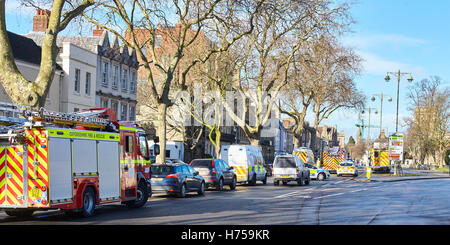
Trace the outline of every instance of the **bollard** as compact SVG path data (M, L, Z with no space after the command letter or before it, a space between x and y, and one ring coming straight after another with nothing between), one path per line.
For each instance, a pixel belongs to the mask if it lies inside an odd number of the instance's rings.
M370 180L371 176L371 173L372 171L370 167L366 169L366 175L368 180Z

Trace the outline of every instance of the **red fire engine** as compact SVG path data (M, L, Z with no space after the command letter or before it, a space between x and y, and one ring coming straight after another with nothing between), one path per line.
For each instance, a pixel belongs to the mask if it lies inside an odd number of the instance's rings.
M145 132L135 124L117 121L115 113L112 109L97 108L76 113L64 113L50 112L44 109L37 111L31 108L12 104L0 103L0 112L4 112L0 118L0 122L3 126L0 130L0 209L13 216L30 216L34 211L39 210L59 209L71 212L78 211L85 217L92 216L97 205L124 204L130 207L142 207L151 195L151 189L150 180L151 176L150 155Z

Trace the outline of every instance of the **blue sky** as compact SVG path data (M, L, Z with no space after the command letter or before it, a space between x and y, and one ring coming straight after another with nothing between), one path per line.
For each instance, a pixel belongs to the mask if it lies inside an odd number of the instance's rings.
M387 84L384 79L386 72L411 72L413 79L417 81L435 75L441 77L447 87L450 76L448 61L450 54L450 34L449 30L450 20L450 1L442 0L429 1L409 0L361 0L352 7L352 15L357 23L352 27L353 32L342 38L344 44L354 48L364 60L364 71L356 80L359 89L365 93L369 100L367 106L380 110L380 101L377 96L375 102L370 101L371 95L383 93L391 95L393 102L388 102L386 98L383 103L383 128L392 134L395 130L397 82L396 77L391 75L391 81ZM337 125L339 131L344 130L347 138L351 135L355 136L357 129L354 125L357 119L357 113L345 112L340 111L323 123L333 126ZM400 82L399 113L399 131L406 130L401 124L403 118L412 114L408 111L409 103L406 97L409 85L407 81L408 76L404 76ZM371 114L371 125L379 125L379 115ZM371 129L371 139L377 138L379 129ZM365 124L369 122L367 113L364 118Z
M383 128L391 134L395 129L396 100L397 86L396 78L391 75L391 82L386 83L384 79L386 72L395 72L399 69L403 72L411 72L414 80L421 80L430 76L440 76L447 85L450 78L450 69L448 60L450 56L450 30L450 1L446 0L423 1L417 0L361 0L351 8L352 16L357 23L352 26L352 32L342 37L342 42L347 46L353 47L364 60L364 71L356 80L358 87L369 99L367 106L379 110L380 104L379 98L374 102L370 101L371 95L382 93L392 95L393 102L384 101L383 108ZM17 0L6 0L7 29L20 34L31 32L34 10L20 7ZM357 121L358 113L347 111L341 111L336 113L322 123L331 126L337 126L339 131L344 130L347 138L351 135L355 136L357 129L354 125ZM408 84L406 75L400 82L399 131L405 130L401 124L402 118L411 114L408 110L408 102L406 98ZM379 125L379 115L371 114L371 125ZM371 139L378 137L379 129L371 129ZM363 118L368 124L368 114ZM69 28L66 32L74 31ZM312 114L308 119L312 120Z

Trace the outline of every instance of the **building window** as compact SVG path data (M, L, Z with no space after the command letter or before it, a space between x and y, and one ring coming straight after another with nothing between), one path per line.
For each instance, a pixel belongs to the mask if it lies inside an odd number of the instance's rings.
M109 84L108 83L108 70L109 66L108 62L105 61L104 63L102 77L102 83L105 85Z
M112 87L115 88L119 87L118 86L119 72L119 68L116 64L114 67L114 74Z
M107 98L105 99L102 98L100 104L102 105L99 105L103 108L108 108L108 99Z
M116 101L111 101L111 110L112 108L117 115L118 112L118 102Z
M136 114L135 110L135 106L134 105L130 105L129 112L129 119L130 121L134 121L136 120L135 117L135 112Z
M130 83L130 90L132 93L136 93L136 84L137 76L135 71L132 72L132 77Z
M85 92L86 95L90 95L91 85L91 73L87 72L86 73L86 77Z
M75 76L74 91L78 93L80 92L80 69L75 69Z
M162 36L158 34L156 35L155 36L155 48L161 48L162 38Z
M127 69L123 69L122 80L122 90L127 90L128 88L128 71Z
M126 121L127 119L127 104L123 103L121 106L121 119L122 121Z

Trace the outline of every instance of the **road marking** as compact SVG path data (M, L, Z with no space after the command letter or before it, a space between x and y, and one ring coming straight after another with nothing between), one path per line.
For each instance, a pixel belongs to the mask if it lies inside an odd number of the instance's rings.
M298 193L298 191L294 192L293 192L281 195L274 197L275 198L282 198L292 195L296 195L294 194Z
M327 197L334 196L342 195L345 193L335 193L337 194L332 194L319 197L312 198L314 199L318 199Z

